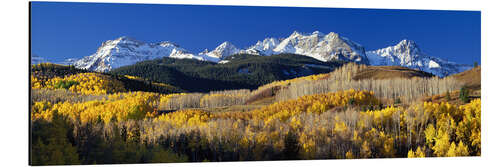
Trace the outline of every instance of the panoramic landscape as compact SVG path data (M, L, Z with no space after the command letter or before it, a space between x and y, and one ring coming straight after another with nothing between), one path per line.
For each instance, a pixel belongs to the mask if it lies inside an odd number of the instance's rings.
M351 9L166 5L70 3L32 2L31 15L30 116L30 165L157 163L241 161L337 159L455 157L481 155L481 82L479 12L443 11L418 11ZM168 22L136 26L144 20L134 16L139 13L144 16L158 17L159 12L172 19L177 10L183 11L188 9L199 9L203 11ZM389 19L388 14L398 15L399 19L391 18L394 25L378 24L372 27L355 27L354 18L373 26L378 21L367 18ZM128 11L129 21L110 21L100 15ZM189 26L204 21L203 15L212 10L220 12L205 17L214 17L213 24L203 27ZM250 26L248 17L266 26L277 26L265 29ZM288 16L273 15L266 19L256 17L283 11L293 13ZM346 15L351 17L326 23L320 18L332 18ZM216 16L230 14L234 10L244 14L221 19ZM300 12L321 11L310 15L299 18ZM279 24L265 24L274 19L284 20ZM63 17L66 10L72 10L75 14ZM194 30L203 32L207 36L198 36ZM91 9L97 13L87 15L85 11ZM383 31L389 27L393 28L392 32ZM256 11L262 11L258 16L252 14Z

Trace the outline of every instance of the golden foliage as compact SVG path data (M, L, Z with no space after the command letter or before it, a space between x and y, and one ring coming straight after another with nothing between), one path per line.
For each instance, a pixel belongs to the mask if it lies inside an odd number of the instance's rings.
M51 104L50 102L35 102L32 108L32 112L31 116L32 120L43 119L50 121L54 112L68 117L72 120L85 124L95 122L100 122L109 123L114 120L118 122L130 119L141 120L145 118L154 116L153 106L155 106L157 102L155 100L157 95L153 93L139 92L132 92L130 93L118 93L110 95L100 100L95 100L84 102L71 103L69 102L63 102L55 104Z
M57 77L51 78L45 81L43 81L31 75L32 89L39 89L43 88L52 89L56 89L61 88L60 84L71 82L75 84L68 85L67 89L73 92L89 95L96 95L112 93L121 92L125 91L124 85L119 81L109 76L101 74L95 73L77 73L79 74L70 75L63 78Z
M340 92L303 96L297 99L279 102L248 112L209 112L199 109L186 109L160 114L155 110L160 103L167 103L190 94L174 94L166 95L141 92L107 94L103 99L80 102L63 102L54 104L49 102L35 102L32 109L32 120L43 119L49 121L54 113L66 116L71 120L80 124L92 125L98 123L110 124L121 123L129 128L127 138L131 138L157 142L164 137L175 143L176 139L188 143L189 147L196 148L202 147L199 140L212 149L230 151L247 150L244 154L253 154L255 159L264 159L265 150L271 148L278 152L289 149L291 145L296 147L300 158L305 159L329 157L334 158L358 158L389 157L464 156L480 154L480 99L474 100L467 104L459 106L446 103L436 103L426 102L405 108L389 106L379 110L361 110L381 104L371 91L356 91L352 89ZM203 104L205 100L219 96L239 96L236 94L214 93L196 98ZM294 144L287 143L286 136L291 133L295 134Z

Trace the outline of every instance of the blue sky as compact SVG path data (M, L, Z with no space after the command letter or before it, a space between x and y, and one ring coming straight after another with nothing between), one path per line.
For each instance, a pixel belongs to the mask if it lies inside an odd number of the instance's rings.
M377 9L306 8L290 7L249 7L227 6L209 6L149 4L69 3L41 2L32 2L31 7L31 39L32 53L50 60L59 61L68 58L80 58L95 53L102 42L124 36L128 36L146 42L171 41L190 51L197 53L207 48L211 50L224 41L228 41L241 48L246 48L267 37L276 37L281 38L289 36L294 30L301 32L312 32L316 30L326 33L335 32L356 42L362 44L368 51L397 44L402 39L415 40L422 50L429 55L460 63L471 64L476 61L480 63L480 34L481 26L480 12L476 11L385 10Z

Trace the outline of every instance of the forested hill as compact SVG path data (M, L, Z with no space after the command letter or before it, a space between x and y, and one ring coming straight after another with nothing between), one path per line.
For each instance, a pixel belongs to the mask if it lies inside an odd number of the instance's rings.
M123 87L121 92L128 91L138 91L162 93L173 93L184 92L186 91L167 84L153 82L149 80L133 76L119 75L95 72L80 69L70 66L48 63L42 63L31 66L31 82L32 86L38 84L37 88L47 88L51 89L62 88L69 89L72 87L86 87L82 89L96 93L100 89L110 91L107 93L115 93L119 90L112 87L104 88L109 85L102 85L102 83L117 83L110 85ZM72 90L78 92L82 90Z
M136 76L154 81L172 85L191 92L206 92L214 90L243 89L254 89L262 85L279 80L284 80L309 75L330 72L345 63L339 61L323 62L310 57L292 54L282 54L270 56L257 56L246 54L237 54L225 58L223 62L217 63L187 59L182 59L164 58L140 62L133 65L121 67L110 71L111 74L129 75Z

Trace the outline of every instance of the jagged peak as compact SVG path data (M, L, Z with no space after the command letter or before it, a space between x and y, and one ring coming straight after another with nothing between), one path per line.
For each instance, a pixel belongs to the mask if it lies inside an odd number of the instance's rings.
M396 46L407 46L409 48L418 48L418 47L415 41L407 39L404 39L400 41Z
M225 41L218 46L231 46L232 45L229 41Z
M331 38L338 38L339 36L339 34L334 32L329 32L326 36L326 37Z
M163 42L159 42L158 44L163 47L169 46L180 47L178 44L168 41L161 41Z
M275 38L265 38L265 39L261 41L262 40L257 41L257 43L253 46L257 45L259 45L269 43L275 43L275 44L279 43L279 40ZM251 48L252 46L248 47Z
M199 53L199 55L204 54L205 54L209 53L208 49L204 49L203 51Z
M313 35L324 36L324 33L321 32L317 30L312 33L310 34Z
M108 45L114 46L120 44L142 44L144 43L133 38L126 36L122 36L113 40L108 40L102 43L101 48L105 46L110 46Z
M270 37L266 38L261 42L278 42L278 39Z
M132 42L137 43L144 43L140 41L135 39L136 38L134 38L127 36L122 36L114 40L115 41L122 43Z
M311 36L315 35L320 36L324 36L325 34L317 30L311 33L306 33L300 32L296 30L288 37L306 36Z
M217 47L216 46L216 50L224 49L229 48L235 48L237 47L228 41L225 41L222 43Z
M303 34L301 33L296 30L294 30L292 34L289 36L298 36Z
M117 40L136 40L134 38L127 36L122 36L116 39Z
M422 54L420 49L415 41L407 39L403 39L395 45L388 46L388 47L375 50L369 52L383 52L383 51L388 49L396 51L401 52L415 53Z

